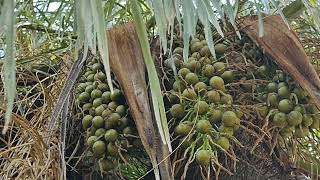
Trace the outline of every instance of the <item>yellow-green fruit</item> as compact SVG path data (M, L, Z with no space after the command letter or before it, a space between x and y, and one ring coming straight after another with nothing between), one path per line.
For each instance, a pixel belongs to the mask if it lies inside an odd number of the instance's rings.
M103 93L101 97L103 103L107 103L106 104L110 102L111 101L110 94L111 96L111 92L107 91Z
M102 116L102 114L105 109L103 105L101 105L95 108L95 115L98 116Z
M291 101L287 99L284 99L280 101L278 105L278 108L281 112L288 113L293 109L293 105Z
M109 155L113 156L117 156L118 155L118 151L119 151L117 146L113 143L109 142L111 143L108 143L107 147L107 151Z
M283 82L279 82L281 83L278 83L278 89L280 89L282 87L288 87L287 83Z
M218 130L219 130L219 132L223 134L228 136L232 136L234 132L234 129L231 127L226 127L222 125L223 126L220 126Z
M214 48L216 53L222 55L220 54L224 54L226 50L226 45L222 44L223 43L219 43L217 44L216 44Z
M87 139L87 143L88 147L92 148L93 144L98 140L98 137L96 136L91 136Z
M176 47L173 52L173 54L180 54L182 57L183 53L183 48L181 47Z
M194 88L196 92L202 94L202 95L206 93L207 89L207 85L203 82L199 82L195 84Z
M94 82L94 74L91 74L87 76L86 79L88 82Z
M278 89L278 95L282 98L287 98L291 95L290 94L288 87L285 86Z
M185 89L182 94L183 96L187 98L192 100L196 100L198 97L194 90L190 88L186 89Z
M312 125L313 123L313 119L311 115L304 114L303 116L302 125L306 127L308 127Z
M288 126L284 128L280 131L280 135L285 138L287 137L291 137L292 136L294 131L295 131L295 128L292 126Z
M188 84L193 85L197 83L198 81L199 83L199 79L198 76L194 73L188 73L185 78L185 80Z
M117 107L118 105L118 103L114 101L111 101L108 105L108 107L109 109L114 111Z
M200 51L201 56L209 56L210 55L210 51L208 46L206 45L202 47Z
M269 93L267 99L267 101L270 106L277 107L279 103L279 101L278 94L274 93Z
M170 113L172 117L177 118L183 118L185 116L185 112L184 107L180 104L174 104L170 109Z
M211 130L212 126L208 120L199 120L196 125L196 129L198 133L199 132L203 134L205 134L209 132Z
M294 91L293 91L297 96L298 100L303 100L307 97L308 93L301 88L294 88Z
M97 84L99 85L97 86L100 91L105 92L109 90L109 88L107 84L105 83L99 83L101 84Z
M209 103L213 103L217 104L219 103L221 98L220 97L220 93L214 90L210 90L212 91L208 91L207 94L207 99Z
M200 165L204 167L206 167L210 165L211 159L211 152L209 150L205 150L203 149L196 152L196 162Z
M221 77L217 76L213 76L210 80L210 81L209 83L212 88L219 90L223 90L225 89L224 85L224 81Z
M301 114L305 114L306 112L305 108L301 105L297 105L294 107L294 111L297 111L301 113Z
M92 105L91 103L87 103L83 105L82 108L83 111L89 111L91 109Z
M113 101L120 101L122 97L122 92L118 89L114 89L113 93L110 94L110 99Z
M234 77L234 75L232 71L225 71L225 72L221 74L221 78L225 81L223 82L229 83L233 81Z
M199 115L203 115L207 113L209 109L209 105L204 101L198 101L195 105L195 110Z
M189 60L189 61L186 65L186 66L190 71L195 72L200 70L201 68L201 63L196 60Z
M302 123L302 121L303 117L301 113L297 111L291 111L288 115L288 124L292 126L296 126Z
M220 75L224 72L226 67L225 68L225 64L222 62L217 62L213 64L214 68L218 75Z
M103 68L101 64L100 63L96 63L92 65L92 70L96 72L97 71L102 69Z
M192 40L191 38L190 44L193 44L197 42L202 42L197 38L193 38Z
M103 141L99 140L94 143L92 148L94 155L99 156L103 155L105 153L106 147L105 143Z
M82 122L83 128L85 129L89 128L92 124L92 121L93 117L91 115L87 115L83 117Z
M297 127L295 130L294 136L298 138L302 138L306 137L309 133L309 129L306 127Z
M191 43L190 51L191 49L191 53L198 52L202 49L203 46L201 42L196 42L192 44Z
M92 90L91 94L91 98L94 99L98 98L102 96L102 92L98 89L93 89L95 90Z
M227 94L223 94L225 95L222 95L220 100L222 104L229 105L231 105L233 103L233 99L231 95Z
M103 103L102 98L97 98L93 100L92 105L93 107L97 107L101 105Z
M193 53L192 53L191 57L193 57L197 59L200 59L201 57L200 53L199 52L195 52Z
M182 78L185 79L185 78L188 73L192 73L191 72L188 68L182 68L178 71L178 75Z
M207 64L203 66L202 70L202 74L207 77L209 78L213 76L214 76L215 70L214 66L209 64Z
M177 92L183 91L185 89L185 85L184 82L180 81L181 80L176 80L173 84L173 90Z
M92 84L89 85L88 84L85 90L85 92L90 93L95 89L95 86Z
M133 135L133 129L130 127L125 127L122 131L124 135Z
M108 115L108 117L104 123L105 123L104 125L106 129L109 129L113 127L118 124L120 119L121 119L121 116L117 113L111 113L109 117Z
M100 128L95 131L95 136L99 137L104 135L106 131L104 128Z
M94 79L95 81L99 81L104 82L106 79L106 75L102 72L98 72L94 75Z
M222 149L227 150L230 148L230 143L228 139L228 138L222 136L220 137L219 138L216 142L216 144L218 144Z
M257 70L260 75L265 76L266 76L268 72L268 68L264 65L261 66L257 69L259 70Z
M270 93L273 92L277 92L278 88L278 84L274 82L272 82L268 84L266 88L268 90L266 91Z
M125 106L124 105L121 105L117 106L117 107L115 111L117 113L121 116L125 116L126 114L126 110L127 110Z
M90 94L87 92L84 92L80 93L78 98L80 101L81 102L85 102L89 101L90 97Z
M286 126L287 126L288 122L287 121L287 115L285 113L279 112L280 113L276 113L273 118L273 121L272 121L275 126L282 128Z
M209 118L208 120L213 124L221 122L222 116L223 114L221 110L217 109L213 109L211 110L210 110L209 114Z
M213 62L212 61L210 58L206 57L201 57L199 60L199 61L203 66L205 65L209 65Z
M223 125L227 126L228 127L232 127L236 125L239 125L240 124L240 120L233 111L227 111L223 113L222 117L222 121Z
M100 116L97 116L93 117L92 121L93 127L98 128L100 128L104 126L104 121L102 117Z
M313 129L317 130L320 129L320 119L316 117L314 117L313 120L313 122L310 127Z
M262 117L266 117L269 111L267 106L259 106L261 107L257 107L257 110L260 116Z
M192 124L187 122L181 122L176 126L175 131L176 135L180 135L184 136L188 135L192 128Z
M113 142L117 140L119 135L117 131L114 129L110 129L106 131L104 137L107 142Z

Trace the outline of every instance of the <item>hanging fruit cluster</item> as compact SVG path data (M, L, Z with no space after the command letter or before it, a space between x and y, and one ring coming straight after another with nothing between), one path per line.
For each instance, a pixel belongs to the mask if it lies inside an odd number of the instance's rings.
M173 58L177 71L177 75L172 85L172 89L168 95L171 106L169 110L169 125L173 133L173 137L178 140L178 146L182 146L184 150L184 154L188 154L189 158L189 163L195 159L197 163L203 167L207 167L213 162L212 160L217 158L216 155L217 151L224 152L229 150L231 142L234 132L239 128L241 115L241 111L237 110L233 105L233 98L228 92L228 84L232 82L234 78L233 71L228 67L228 63L223 61L223 57L226 47L223 43L215 44L215 50L220 60L214 59L210 52L209 48L203 35L199 34L194 38L190 40L190 55L187 62L183 62L183 47L176 47L173 51L172 59L170 58L165 61L165 65L169 68Z
M83 115L82 123L83 127L87 132L87 138L86 143L89 149L97 160L100 170L105 171L109 171L115 169L124 156L132 146L133 140L137 140L135 135L134 124L131 117L124 97L120 89L114 89L112 94L106 82L106 76L104 72L103 66L98 59L93 58L87 60L86 67L83 74L79 79L79 83L76 89L76 101Z
M311 102L307 92L302 89L292 78L281 70L280 70L278 66L266 58L260 56L261 52L257 49L254 49L255 55L255 61L259 66L255 74L257 78L265 80L267 83L257 85L255 90L258 100L265 102L264 105L259 107L258 111L261 117L267 117L273 126L277 127L280 131L280 135L285 138L290 137L303 138L309 135L309 129L319 129L320 121L318 116L319 112L315 105L311 104Z

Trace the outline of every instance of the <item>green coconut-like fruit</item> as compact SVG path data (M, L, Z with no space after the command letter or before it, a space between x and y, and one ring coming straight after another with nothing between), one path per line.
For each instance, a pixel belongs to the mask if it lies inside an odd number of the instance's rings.
M102 116L102 114L105 109L106 108L102 105L101 105L95 108L95 115L98 116Z
M104 135L106 131L104 128L100 128L95 131L95 136L100 137L100 136L104 136Z
M129 135L133 135L133 129L130 127L125 127L122 131L123 134L127 136Z
M278 93L279 97L284 98L288 98L290 96L290 92L288 88L289 87L284 86L278 89Z
M266 117L268 114L269 110L267 106L259 106L261 107L257 107L257 111L261 117Z
M201 48L200 52L201 56L209 56L211 54L208 46L206 45L205 45Z
M259 74L259 75L264 76L266 76L268 73L268 68L264 65L261 66L260 65L257 71Z
M86 103L82 106L82 110L86 112L90 110L92 108L92 104L90 103Z
M277 107L279 103L279 101L278 94L274 93L269 93L267 97L267 101L270 106Z
M109 102L108 107L109 109L114 111L114 109L115 111L118 105L118 103L114 101L110 101L112 102Z
M225 72L226 67L224 63L222 62L217 62L213 64L213 66L217 74L220 75L224 72Z
M181 80L176 80L173 84L173 90L177 92L183 91L186 87L184 83L185 82L179 81Z
M223 113L222 117L222 121L223 125L227 126L228 127L232 127L236 125L239 125L240 124L240 120L233 111L227 111Z
M92 70L95 72L102 69L103 68L102 64L98 63L96 63L92 65Z
M99 140L98 140L93 144L92 148L94 155L99 157L103 155L105 153L106 147L105 143L103 141Z
M272 92L277 92L278 88L278 84L274 82L269 83L266 87L267 91L267 92L271 93Z
M88 129L90 126L91 128L92 122L93 117L91 115L87 115L85 116L84 116L82 120L82 124L84 129Z
M192 129L192 124L187 122L183 122L179 123L175 128L175 132L177 136L178 135L185 136L189 134Z
M221 126L218 128L219 132L223 134L224 135L228 136L232 136L234 132L234 129L231 127L226 127L222 125L223 126Z
M195 84L194 88L196 92L202 95L206 93L207 89L207 85L203 82L199 82Z
M302 138L306 137L309 133L309 129L306 127L302 127L304 126L300 127L297 127L295 130L294 136L297 138Z
M183 96L191 100L196 100L198 97L196 93L193 89L189 88L188 88L184 90L182 94L182 96Z
M178 75L182 78L185 79L186 75L192 72L187 68L182 68L178 71Z
M176 47L173 52L173 54L180 54L182 57L183 53L183 48L181 47Z
M92 105L93 107L97 107L103 104L102 98L97 98L93 100Z
M186 115L185 114L184 106L180 104L174 104L170 109L170 113L172 117L177 118L182 118Z
M84 92L80 93L78 98L80 102L88 102L90 98L90 94L87 92Z
M110 129L106 131L104 137L107 142L113 142L117 140L119 136L118 132L114 129Z
M114 89L113 93L110 94L110 99L113 101L117 101L117 102L122 100L122 92L118 89Z
M95 81L99 81L104 82L106 79L106 75L102 72L98 72L94 75L94 79Z
M216 142L216 144L218 144L222 149L227 150L230 148L230 143L228 139L228 138L222 136L220 137L219 138Z
M207 99L209 103L213 103L217 104L219 103L221 99L220 97L220 93L214 90L210 90L212 91L208 91L207 94Z
M280 101L278 105L278 108L281 112L288 113L293 109L293 105L291 101L287 99L284 99Z
M194 73L188 73L185 77L185 81L189 84L193 85L199 82L199 80L198 76Z
M203 66L202 70L202 74L207 77L209 78L213 76L214 76L215 70L214 66L209 64L207 64Z
M272 122L275 126L282 128L286 126L287 126L288 122L287 121L287 115L285 113L279 112L280 113L276 113L273 117Z
M295 131L295 128L292 126L286 126L288 127L283 127L285 128L281 129L280 134L282 137L287 138L292 136L294 131Z
M107 147L107 151L109 155L113 156L117 156L119 151L119 149L114 143L110 142L111 143L108 143Z
M92 123L93 127L98 128L100 128L104 126L104 121L102 117L100 116L95 116L94 118L93 116Z
M107 118L105 122L105 124L104 124L106 129L109 129L113 127L118 124L118 123L121 118L121 116L117 113L111 113Z
M117 113L121 116L125 116L127 112L127 110L126 106L122 105L121 105L117 106L117 107L115 111Z
M223 94L221 97L220 102L221 100L221 104L230 105L233 103L233 99L231 95L227 94Z
M303 117L301 113L297 111L291 111L288 115L288 124L292 126L297 126L302 123Z
M306 108L305 110L304 106L300 105L296 105L294 108L294 111L297 111L301 113L301 114L305 114L306 112Z
M111 92L109 91L107 91L103 93L101 97L103 103L107 103L106 104L110 102L111 101L111 97L110 99Z
M227 47L225 47L227 46L221 43L217 43L219 44L216 44L214 48L216 53L222 55L220 54L224 54L226 50Z
M207 113L209 109L209 105L204 101L199 101L195 104L194 108L195 106L195 110L199 115L203 115Z
M294 88L293 92L295 93L299 101L300 99L300 101L305 99L306 99L306 98L308 95L308 93L301 88Z
M190 60L189 58L188 64L187 62L186 66L190 71L195 72L199 71L201 68L201 63L196 60Z
M312 125L313 123L313 119L311 115L305 114L303 115L302 124L303 126L308 127Z
M210 81L209 83L212 88L219 90L223 90L225 89L224 85L224 81L221 77L217 76L213 76L210 80Z
M99 139L97 136L91 136L87 139L87 143L88 147L92 148L93 144Z
M208 120L213 124L215 124L221 122L222 117L223 113L221 110L217 109L212 109L211 111L210 109L209 116Z
M229 83L233 81L234 77L234 75L232 71L225 71L225 72L221 74L221 78L225 81L223 82Z
M192 44L191 45L190 47L191 53L198 52L203 48L203 46L201 42L196 42Z
M278 89L280 89L282 87L288 87L287 83L285 82L282 82L278 83Z
M109 86L105 83L100 83L100 85L99 83L97 87L100 91L105 92L109 90Z
M205 134L209 132L211 130L212 126L208 120L199 120L196 124L196 128L197 132L199 132L203 134Z
M196 158L196 162L201 166L206 167L210 165L211 159L211 152L209 150L205 150L204 149L197 151L195 156Z
M197 59L200 59L201 58L201 54L199 52L195 52L193 53L192 53L191 57L193 57Z

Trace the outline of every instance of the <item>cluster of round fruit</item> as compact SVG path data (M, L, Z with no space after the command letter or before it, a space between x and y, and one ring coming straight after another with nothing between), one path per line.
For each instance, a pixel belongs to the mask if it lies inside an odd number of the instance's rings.
M232 71L228 70L226 63L215 60L211 55L205 39L204 41L194 37L190 43L191 56L185 64L182 59L183 48L177 47L173 50L173 55L178 72L169 95L169 100L172 105L169 111L171 117L170 126L174 126L174 134L180 141L186 150L196 146L198 150L194 154L197 162L203 166L208 166L211 160L212 151L220 150L227 151L230 147L229 137L233 135L234 131L239 127L241 114L240 111L233 111L231 106L233 102L232 96L227 91L225 85L233 81L234 76ZM219 56L223 55L226 46L222 44L216 44L215 49Z
M259 112L261 116L268 116L274 126L280 128L280 134L284 137L289 137L293 135L298 138L306 137L309 133L309 128L318 129L320 123L319 119L317 115L318 111L316 107L312 105L308 104L308 95L303 89L299 87L292 81L290 81L290 77L281 71L277 71L270 82L262 88L265 92L260 93L260 98L266 102L266 106L259 107ZM259 72L263 72L262 70L268 68L264 65L259 67Z
M133 136L133 123L128 114L128 109L125 103L125 99L120 90L115 88L112 94L107 84L105 83L106 79L102 64L96 59L88 60L84 75L79 78L80 82L77 87L77 104L82 108L80 108L83 112L82 126L88 132L87 139L87 144L90 150L99 161L99 167L105 171L111 170L116 167L119 157L120 150L125 152L129 147L129 140L133 139L129 137Z

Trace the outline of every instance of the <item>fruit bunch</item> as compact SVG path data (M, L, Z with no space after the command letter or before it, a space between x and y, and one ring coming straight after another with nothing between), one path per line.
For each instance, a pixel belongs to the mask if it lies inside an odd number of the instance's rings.
M291 77L280 69L268 56L263 54L251 41L247 41L245 46L250 47L250 50L247 51L246 58L251 60L256 66L256 70L247 74L255 74L251 79L253 78L264 81L264 83L260 83L253 85L245 89L255 93L258 101L256 105L262 102L257 109L258 113L261 118L268 119L272 126L277 127L281 136L285 138L290 137L303 138L309 135L309 129L319 129L320 127L319 110L312 104L307 92L302 89ZM240 41L240 46L244 46ZM246 36L244 39L249 40ZM251 78L247 76L247 80Z
M123 157L122 153L126 153L130 148L135 135L134 124L131 117L124 97L120 89L114 89L112 94L106 82L106 76L104 72L103 66L98 59L94 58L87 60L83 75L79 79L79 83L76 89L76 101L82 112L83 116L82 122L83 128L87 133L87 139L86 143L95 158L98 159L98 164L101 170L106 171L115 169L120 161L120 157Z
M320 120L317 116L318 112L317 108L314 105L310 104L310 100L307 93L298 85L286 74L280 70L276 69L275 73L267 72L269 66L261 65L258 70L261 76L269 76L270 78L269 82L265 85L261 85L257 87L258 94L260 99L265 102L265 106L260 107L260 112L259 110L261 116L268 116L269 120L272 124L280 129L280 134L284 137L290 137L293 135L297 138L301 138L306 137L309 133L309 128L315 129L319 129Z
M240 122L241 112L233 107L233 98L228 92L228 84L232 82L234 78L233 71L229 69L228 64L223 61L223 56L225 52L226 46L221 43L215 45L215 50L218 57L222 57L218 60L214 59L210 52L206 41L202 35L198 35L190 41L190 55L187 62L183 62L182 57L183 51L183 47L175 47L172 57L165 61L165 65L169 67L173 58L177 71L177 75L168 94L168 98L171 106L169 110L169 125L173 134L174 139L178 140L177 146L182 146L190 161L196 158L197 163L203 167L207 167L218 151L225 152L231 147L230 139L232 139L234 131L239 128Z

